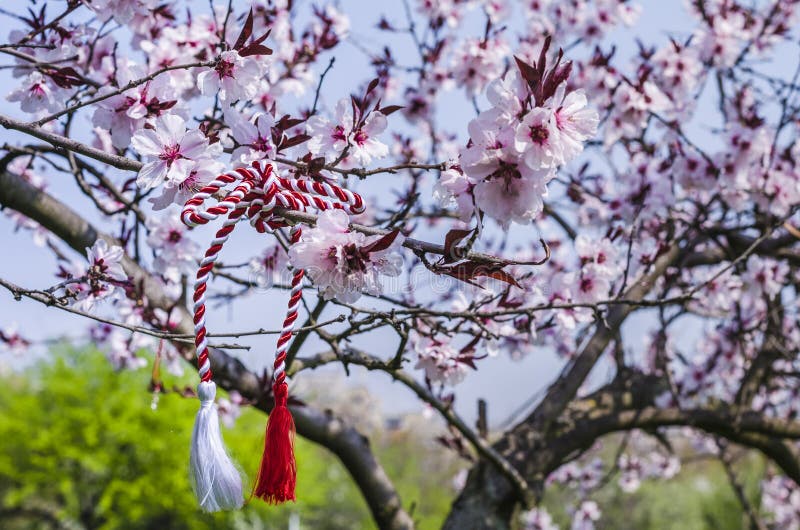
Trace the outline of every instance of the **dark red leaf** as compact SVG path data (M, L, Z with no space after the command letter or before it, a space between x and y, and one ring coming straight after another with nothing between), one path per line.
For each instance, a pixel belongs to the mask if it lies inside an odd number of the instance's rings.
M506 289L501 298L498 302L498 307L505 308L509 308L511 309L520 307L524 304L524 300L510 300L509 297L510 289Z
M475 351L475 347L476 347L480 339L480 335L476 335L471 341L460 350L460 354L464 355L469 354Z
M386 249L390 247L397 237L400 232L399 229L396 229L383 236L379 239L368 245L362 248L362 251L369 253L374 252L378 252Z
M551 36L547 36L543 44L542 49L540 53L539 59L535 66L539 74L539 78L541 79L544 73L546 66L546 54L549 49L552 40Z
M281 117L277 122L275 126L278 130L285 131L297 126L305 121L304 119L292 118L288 114Z
M307 141L312 137L306 134L300 134L286 140L281 144L281 148L284 149L292 147L300 144Z
M380 79L378 78L374 78L369 84L367 88L366 93L367 94L371 93L378 85L380 81Z
M243 57L258 55L271 55L274 51L270 48L261 44L253 43L239 50L239 55Z
M63 68L43 70L43 73L47 74L59 87L67 89L85 84L83 79L79 73L72 67L63 67Z
M385 107L381 109L379 109L380 112L386 116L388 116L393 113L405 107L398 105L390 105Z
M244 46L245 42L249 39L252 34L253 28L253 13L252 8L249 12L246 20L242 30L237 39L233 47L234 50L240 50Z
M512 285L519 288L523 287L508 273L502 270L498 270L486 274L486 276Z
M444 246L444 259L445 263L453 262L460 258L453 250L454 245L471 235L474 230L452 229L446 234Z
M529 86L533 86L538 83L539 75L535 68L534 68L515 55L514 57L517 65L523 78Z
M477 366L475 365L473 356L469 355L461 355L456 358L457 362L459 362L472 368L472 369L477 371Z

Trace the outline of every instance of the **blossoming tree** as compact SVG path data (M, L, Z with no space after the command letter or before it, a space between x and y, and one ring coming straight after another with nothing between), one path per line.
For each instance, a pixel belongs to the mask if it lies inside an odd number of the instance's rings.
M771 460L760 512L740 497L753 528L792 528L800 524L798 298L800 167L797 0L688 0L674 3L683 23L655 34L636 26L647 6L633 0L408 0L375 12L372 31L386 42L366 42L342 5L274 0L173 4L149 0L68 0L14 5L0 14L11 26L0 46L9 78L0 169L0 204L19 238L30 236L55 258L54 277L0 283L13 296L86 317L88 333L119 369L137 369L148 362L135 352L150 347L169 370L179 372L199 355L201 406L192 453L193 480L203 509L232 508L242 503L241 480L221 445L217 415L236 407L214 405L216 385L272 415L266 443L284 443L292 413L298 434L335 452L349 471L381 528L411 528L413 520L365 439L325 404L288 399L289 384L320 365L339 363L387 373L440 415L449 431L442 441L473 463L445 524L449 528L508 528L516 519L528 528L553 529L552 518L536 506L554 481L578 488L572 529L592 529L603 513L591 495L597 485L616 473L623 491L634 491L644 479L667 479L679 471L681 454L669 442L676 431L691 439L693 451L719 459L737 482L729 456L732 445L753 448ZM453 409L462 379L500 356L535 357L548 349L560 355L564 367L540 397L506 430L490 434L466 424ZM247 294L289 304L285 322L249 332L204 328L214 299L234 304ZM278 334L276 358L265 375L247 368L224 338ZM349 71L351 97L329 94L324 79L347 44L368 58L369 68ZM293 497L270 455L261 468L256 494L274 502ZM245 263L230 262L222 248L236 225L259 236ZM627 433L610 470L592 456L594 448L615 431ZM18 354L29 341L11 326L0 333L0 342ZM459 97L472 115L467 120L442 109ZM53 192L56 183L80 190L80 205ZM419 273L447 280L446 289L419 280ZM630 439L640 440L646 452L630 450ZM3 297L4 321L13 302Z

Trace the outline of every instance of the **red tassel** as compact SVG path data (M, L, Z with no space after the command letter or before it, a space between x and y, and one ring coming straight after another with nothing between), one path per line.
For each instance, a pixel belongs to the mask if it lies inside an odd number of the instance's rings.
M297 470L293 447L295 431L294 422L291 413L287 407L288 389L286 383L282 382L274 385L275 406L268 419L265 441L265 447L255 490L255 496L271 504L279 504L290 500L295 501L296 474Z

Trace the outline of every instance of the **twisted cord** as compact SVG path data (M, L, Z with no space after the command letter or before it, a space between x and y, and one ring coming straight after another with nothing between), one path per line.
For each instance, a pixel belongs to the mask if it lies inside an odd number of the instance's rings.
M304 269L296 269L293 275L289 300L285 319L283 323L281 334L278 338L273 366L273 389L277 405L286 405L288 394L285 371L286 367L285 363L288 346L292 336L295 323L298 317L299 307L302 297L302 282L304 275ZM291 233L291 244L297 243L300 239L302 232L301 227L295 226Z
M195 342L198 359L198 369L202 382L210 381L212 377L209 358L205 322L207 282L218 256L237 223L244 217L260 233L287 226L288 222L273 210L278 207L288 210L304 212L310 207L322 211L334 208L346 210L352 213L362 213L365 208L362 197L358 194L330 183L303 179L281 178L274 174L272 165L254 162L251 168L238 168L218 176L189 199L185 204L181 216L182 221L189 227L203 225L227 214L226 219L202 259L197 273L193 298L194 306ZM284 405L288 394L285 378L285 360L302 296L302 282L305 270L297 269L293 275L286 316L276 349L274 364L273 385L277 400L281 399ZM211 206L206 205L207 200L217 196L226 186L239 182L222 200ZM293 245L301 239L302 229L296 225L292 230L290 240Z
M210 381L212 376L208 352L207 334L205 324L205 308L207 284L209 276L220 253L235 227L235 225L246 211L247 207L241 206L231 211L223 225L217 232L215 236L201 261L196 277L193 297L194 307L195 344L198 360L198 369L201 381L206 382ZM231 204L235 204L241 200L238 194L230 198L226 198ZM245 194L250 188L248 180L235 190L245 189Z

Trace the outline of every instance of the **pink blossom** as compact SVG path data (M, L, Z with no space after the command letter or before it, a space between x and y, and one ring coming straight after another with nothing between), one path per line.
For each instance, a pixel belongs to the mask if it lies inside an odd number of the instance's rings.
M366 166L374 159L382 158L388 155L388 147L376 138L387 128L387 119L381 112L374 111L367 115L362 124L356 124L350 101L346 99L342 99L337 103L335 111L335 122L320 116L312 116L307 123L307 131L311 138L308 143L308 149L314 156L323 156L329 161L335 160L347 147L349 155L355 163L361 166Z
M228 394L228 397L221 397L217 399L217 406L221 421L227 428L233 428L236 420L241 414L241 404L245 401L238 392L234 390Z
M448 208L455 207L461 220L468 221L472 216L474 212L474 200L471 192L475 183L458 168L452 167L441 173L434 186L433 192L433 196L443 208Z
M271 159L275 157L275 147L273 143L271 130L274 124L274 120L271 114L267 113L257 112L249 119L231 107L225 113L225 120L230 129L237 146L232 153L232 159L236 162L247 164L256 160Z
M559 131L556 125L556 117L551 108L534 108L524 116L523 120L516 129L515 140L515 147L522 155L525 162L530 169L537 170L554 168L564 163L560 135Z
M17 324L13 322L11 324L0 330L0 351L7 351L14 355L21 355L27 352L31 344L29 340L26 339L19 333Z
M174 108L177 102L177 95L165 76L161 76L152 81L129 90L122 94L111 97L99 102L92 119L93 124L110 132L112 143L118 149L125 149L131 142L131 138L136 131L142 129L148 121L152 124L155 118ZM126 75L118 75L117 81L121 84L143 76L141 69L135 68L132 71L121 66L116 70ZM111 91L111 86L105 89Z
M255 277L255 282L260 288L264 289L268 288L284 279L288 258L287 254L281 245L277 244L270 245L259 257L251 259L249 267L251 278Z
M454 53L454 62L452 66L453 75L458 86L464 87L468 95L473 96L479 94L490 81L499 77L502 73L502 58L510 56L510 49L505 41L498 36L487 39L471 38L465 39Z
M762 481L762 508L769 516L770 522L774 524L774 528L787 529L794 529L800 527L800 489L791 479L776 474Z
M118 281L124 281L128 278L122 266L122 261L124 254L123 248L116 245L110 246L105 239L98 239L92 247L87 247L86 251L90 269L90 274L94 274Z
M168 181L162 189L161 195L148 198L155 211L161 211L173 204L177 204L183 206L187 200L204 186L224 172L225 168L225 164L211 160L200 160L191 169L186 179L176 185Z
M547 193L546 183L553 178L554 174L545 170L535 171L528 169L526 165L517 166L503 165L498 171L488 178L477 183L474 189L475 204L484 212L498 221L503 227L507 227L511 221L524 224L529 223L543 210L543 200Z
M402 259L398 251L402 239L398 236L387 246L380 244L378 249L372 250L376 242L382 241L384 236L366 236L362 233L349 230L349 218L344 211L335 209L323 212L318 218L316 227L304 230L300 242L293 245L289 250L289 261L295 267L305 269L307 274L318 288L325 299L335 298L343 302L352 303L360 297L362 292L378 294L382 291L380 275L395 276L400 275Z
M385 130L388 124L387 118L381 113L377 111L373 111L367 117L362 126L357 129L351 136L351 143L350 154L356 163L362 166L366 166L374 159L385 158L388 154L388 147L376 138Z
M432 382L452 386L458 384L465 378L468 371L468 365L459 360L461 353L448 344L430 339L426 339L416 344L418 359L415 368L424 370L426 378Z
M454 28L459 25L465 12L465 6L469 6L471 0L418 0L418 11L431 20L443 20L449 27Z
M181 183L189 177L197 162L216 157L221 153L222 148L219 143L209 145L204 135L198 130L186 131L184 120L178 116L169 114L156 118L155 129L143 129L136 132L132 138L131 145L139 154L152 160L146 162L138 174L137 183L140 188L149 189L164 184L175 186Z
M324 156L328 162L335 160L349 144L349 136L353 126L353 118L349 100L343 99L337 103L333 121L319 115L312 116L307 122L307 133L311 136L307 145L310 152L316 156Z
M193 274L197 267L197 258L200 253L199 245L188 237L187 229L176 214L159 218L154 217L148 218L147 225L149 232L147 242L156 252L155 268L165 277L169 277L171 269L186 274Z
M246 100L255 96L258 81L264 74L258 60L251 57L243 57L235 50L223 51L213 69L202 70L197 77L197 86L203 95L218 95L220 100L232 102L242 99Z
M51 80L46 78L38 71L33 71L27 76L22 85L8 94L6 99L11 102L20 102L20 107L22 111L29 113L36 113L40 111L56 112L62 108L63 104L64 90L55 85Z
M134 341L137 334L131 334L129 331L106 324L99 324L90 328L90 335L95 345L105 353L108 360L115 370L136 370L144 367L148 364L146 359L137 355L138 345Z
M558 92L555 97L556 102L561 102L555 110L555 124L559 133L558 138L564 163L568 163L579 155L583 150L585 143L596 135L599 119L597 111L588 107L588 101L583 91L577 90L568 93L561 99Z
M84 0L84 2L89 8L97 13L99 18L104 21L108 20L112 18L121 24L125 24L129 22L138 14L144 14L157 6L155 0Z
M543 508L536 507L521 514L522 530L558 530L558 526L553 521L549 513Z
M595 523L600 519L601 513L599 507L595 501L583 501L580 506L573 516L571 527L571 530L595 530Z
M98 239L92 247L86 248L88 263L88 268L82 269L78 264L73 267L71 277L75 279L85 278L85 283L68 285L66 291L76 298L76 307L83 311L91 311L99 300L116 297L121 294L120 283L127 281L128 277L122 266L124 252L122 248L116 245L109 245L105 239Z

